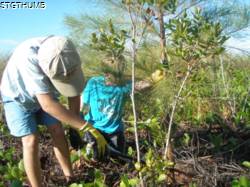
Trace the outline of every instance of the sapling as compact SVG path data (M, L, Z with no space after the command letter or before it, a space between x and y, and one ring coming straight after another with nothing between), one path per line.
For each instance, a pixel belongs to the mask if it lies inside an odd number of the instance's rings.
M173 122L175 111L182 92L189 77L190 77L191 73L195 73L195 71L199 71L199 67L203 66L203 63L208 62L208 59L215 56L220 54L224 51L223 44L229 38L223 35L222 30L220 23L215 23L211 22L204 18L201 14L201 10L197 8L194 12L192 17L188 16L185 11L181 18L175 19L177 18L170 19L168 24L164 25L170 30L171 46L173 50L171 55L176 56L181 60L186 68L185 77L183 78L177 93L175 96L171 106L172 108L169 122L168 131L166 135L165 143L164 159L167 159Z

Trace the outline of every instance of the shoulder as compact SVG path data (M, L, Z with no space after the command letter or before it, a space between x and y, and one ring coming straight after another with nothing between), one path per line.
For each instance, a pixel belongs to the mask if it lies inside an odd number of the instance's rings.
M132 86L132 82L129 80L125 82L122 88L122 91L125 93L129 93L131 90Z
M132 81L130 80L125 80L122 86L123 87L128 87L132 85Z
M35 38L29 39L19 44L15 49L12 54L11 58L17 60L26 59L30 59L36 58L40 45L42 39L41 37L39 38Z
M102 76L93 76L95 77L91 77L87 82L89 84L94 84L99 83L104 81L104 77Z
M36 38L32 38L24 41L17 46L15 51L23 50L27 50L31 48L32 47L40 47L41 41L45 38L43 37L38 37Z

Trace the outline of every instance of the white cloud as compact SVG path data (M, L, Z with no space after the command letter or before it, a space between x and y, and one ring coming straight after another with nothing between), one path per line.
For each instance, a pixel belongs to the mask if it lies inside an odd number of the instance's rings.
M231 37L225 44L226 47L229 52L240 54L238 53L244 53L245 50L246 52L246 53L250 54L250 28L247 28L240 32L243 34L243 37Z
M231 39L227 41L225 45L228 52L229 51L230 53L239 54L248 54L249 56L250 52L250 40L245 40L243 41L238 39L232 38Z
M10 39L0 39L0 45L14 46L18 44L18 41Z

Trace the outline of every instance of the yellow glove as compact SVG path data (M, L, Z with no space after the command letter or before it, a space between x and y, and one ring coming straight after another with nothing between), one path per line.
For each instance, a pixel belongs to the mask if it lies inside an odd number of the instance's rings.
M154 82L156 83L157 82L163 79L165 75L165 72L163 70L157 69L156 71L152 73L151 78L153 81Z
M85 125L79 130L84 132L89 131L95 138L97 143L98 153L100 156L104 156L106 147L107 146L107 142L106 140L100 132L91 125L87 123L85 123Z

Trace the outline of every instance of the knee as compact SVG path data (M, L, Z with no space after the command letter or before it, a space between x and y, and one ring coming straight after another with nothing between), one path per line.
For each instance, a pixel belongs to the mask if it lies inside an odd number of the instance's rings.
M50 127L49 126L49 131L52 137L52 138L54 145L58 145L57 144L64 141L65 139L65 134L62 126L60 125L54 125Z
M33 135L29 135L22 138L22 142L23 148L27 150L27 149L32 150L38 149L38 144L39 140L38 135L31 134Z
M53 137L57 137L64 136L64 131L61 125L54 125L50 127L49 126L49 131Z

